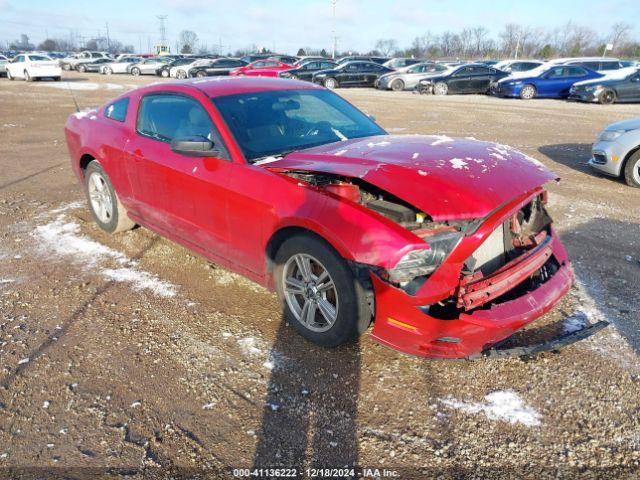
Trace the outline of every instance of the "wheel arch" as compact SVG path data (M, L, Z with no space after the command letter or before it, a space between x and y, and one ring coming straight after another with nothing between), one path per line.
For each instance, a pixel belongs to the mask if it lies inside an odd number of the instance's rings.
M621 162L620 175L624 176L624 171L628 162L634 154L635 154L640 151L640 145L638 145L630 150L625 156L623 161Z

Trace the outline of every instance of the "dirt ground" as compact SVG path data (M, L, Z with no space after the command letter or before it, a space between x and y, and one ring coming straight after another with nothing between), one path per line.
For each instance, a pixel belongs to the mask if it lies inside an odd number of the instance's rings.
M0 81L0 478L94 478L127 475L131 478L247 476L251 467L294 467L301 476L336 474L306 468L357 466L395 478L640 478L640 190L590 171L586 163L594 136L611 121L640 116L639 105L598 106L543 100L525 102L478 96L435 97L364 89L338 90L394 134L416 133L467 136L509 144L541 160L563 178L559 184L550 185L550 210L572 258L578 281L570 295L545 319L569 328L586 320L608 319L614 325L575 346L527 360L434 361L410 357L374 343L366 334L357 345L327 350L312 346L283 324L276 296L143 228L110 237L91 222L82 191L71 172L63 132L64 119L75 110L69 86L81 107L96 106L129 88L159 79L68 73L69 83ZM257 479L277 472L253 471Z

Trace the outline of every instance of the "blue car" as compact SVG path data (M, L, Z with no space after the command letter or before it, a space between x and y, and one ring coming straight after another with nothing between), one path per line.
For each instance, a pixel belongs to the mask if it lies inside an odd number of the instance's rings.
M571 86L576 82L599 78L604 75L587 68L579 66L567 65L554 65L552 66L543 66L518 76L510 76L499 81L491 87L491 93L498 96L526 99L541 98L569 98Z

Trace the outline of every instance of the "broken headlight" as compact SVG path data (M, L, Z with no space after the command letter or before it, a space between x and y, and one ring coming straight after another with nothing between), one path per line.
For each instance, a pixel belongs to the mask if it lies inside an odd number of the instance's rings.
M459 232L448 232L425 238L430 248L414 250L406 254L402 258L394 268L388 271L388 277L390 281L401 285L412 280L417 277L428 275L435 271L454 248L462 238L463 234Z

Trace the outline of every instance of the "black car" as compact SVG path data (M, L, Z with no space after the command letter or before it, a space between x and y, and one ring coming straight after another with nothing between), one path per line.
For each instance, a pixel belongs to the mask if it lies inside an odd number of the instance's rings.
M302 80L311 81L314 74L319 71L333 69L337 67L337 64L330 60L325 59L321 60L310 60L301 64L296 68L279 72L279 76L282 78L298 79Z
M589 102L597 102L601 104L611 104L617 102L640 102L640 70L636 70L623 77L618 78L604 77L577 83L572 86L570 90L569 100L575 100Z
M83 63L78 64L76 68L78 72L100 72L103 65L105 64L114 62L113 58L101 58L95 60L91 62Z
M228 75L231 70L247 65L247 63L240 59L218 58L206 64L191 68L188 74L192 77L196 77L219 76Z
M437 95L441 95L463 93L488 93L490 88L491 83L496 82L501 79L508 76L510 74L482 64L467 64L456 68L451 71L441 75L421 80L416 88L421 93L432 93Z
M191 63L199 57L187 57L183 58L179 58L172 61L156 69L156 75L160 76L167 79L170 75L170 69L175 66L187 65Z
M394 71L377 63L369 61L351 61L337 66L333 69L319 71L312 76L312 82L320 84L330 89L338 87L373 87L379 76Z

